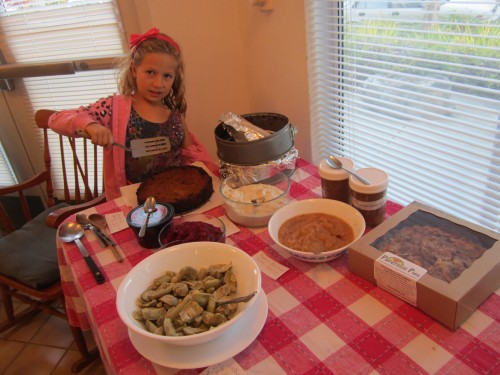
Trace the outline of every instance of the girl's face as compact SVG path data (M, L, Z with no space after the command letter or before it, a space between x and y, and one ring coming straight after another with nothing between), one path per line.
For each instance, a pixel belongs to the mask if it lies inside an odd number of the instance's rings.
M146 53L142 61L138 66L132 65L132 74L135 80L136 86L136 91L135 95L153 104L157 104L162 105L164 98L168 96L174 82L177 66L176 60L174 56L164 53Z

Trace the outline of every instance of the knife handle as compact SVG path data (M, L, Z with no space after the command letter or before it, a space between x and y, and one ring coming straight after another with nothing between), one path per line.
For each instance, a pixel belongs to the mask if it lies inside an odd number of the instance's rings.
M103 232L100 231L96 228L92 226L91 227L91 228L94 233L102 243L104 243L105 247L112 245L113 240L112 242Z
M96 235L104 241L106 242L107 246L115 246L117 245L115 241L110 237L103 232L102 230L95 226L96 225L91 224L92 229Z
M88 256L84 257L85 260L95 279L98 284L104 283L105 279L103 275L98 267L93 260L89 254Z

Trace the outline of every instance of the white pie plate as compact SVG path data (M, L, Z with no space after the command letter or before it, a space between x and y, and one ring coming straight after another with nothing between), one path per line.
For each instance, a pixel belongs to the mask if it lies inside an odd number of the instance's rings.
M253 305L249 310L254 310L244 315L244 316L232 326L230 330L219 337L206 343L190 346L182 346L172 345L161 342L156 342L154 346L150 346L150 341L144 339L144 337L129 329L128 331L132 344L140 354L152 362L162 366L179 369L187 369L207 367L224 361L234 356L242 351L252 343L261 331L266 321L268 312L268 306L267 297L262 289L257 295L257 299Z

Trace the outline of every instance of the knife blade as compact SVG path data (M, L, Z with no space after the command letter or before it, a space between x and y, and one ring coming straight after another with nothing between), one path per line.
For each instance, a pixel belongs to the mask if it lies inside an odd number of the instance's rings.
M107 245L112 251L114 255L117 259L119 262L123 262L124 259L120 253L117 248L117 244L112 238L108 236L98 227L92 223L89 218L89 221L94 228L95 228L95 232L101 239L107 243Z
M110 248L114 255L120 263L124 261L124 259L118 250L116 246L117 246L116 243L113 242L115 241L112 241L113 243L109 243L108 246Z
M92 226L96 233L102 238L109 244L115 246L117 245L115 241L110 237L105 234L102 230L89 219L86 216L86 219L89 225Z

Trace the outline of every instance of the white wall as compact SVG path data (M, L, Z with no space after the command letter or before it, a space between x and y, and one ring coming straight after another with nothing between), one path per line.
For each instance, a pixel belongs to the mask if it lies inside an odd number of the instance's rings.
M273 12L263 12L249 0L121 0L122 12L128 32L144 32L154 26L175 39L183 51L186 68L187 102L188 106L187 120L189 128L198 135L216 159L216 149L213 131L221 114L229 111L239 114L255 112L276 112L288 117L290 122L300 130L295 143L301 157L311 160L305 23L304 0L274 0Z

